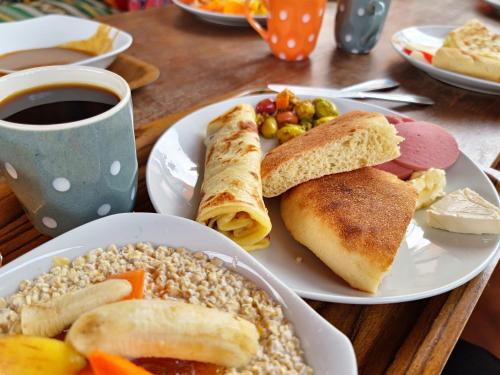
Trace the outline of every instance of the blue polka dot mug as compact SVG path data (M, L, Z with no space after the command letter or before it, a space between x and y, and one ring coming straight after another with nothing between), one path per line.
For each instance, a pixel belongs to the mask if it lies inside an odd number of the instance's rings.
M106 111L95 116L73 122L44 125L30 125L0 120L0 171L4 172L7 182L22 204L29 218L39 231L50 236L55 236L92 220L115 213L129 212L134 204L137 185L137 163L134 133L131 94L126 81L115 73L96 68L70 65L35 68L22 71L0 78L0 103L13 94L41 86L63 84L78 84L98 86L113 92L120 98L118 103Z
M374 47L378 41L390 6L390 0L338 0L337 5L337 11L335 21L335 37L338 47L345 51L354 54L364 54L370 52Z

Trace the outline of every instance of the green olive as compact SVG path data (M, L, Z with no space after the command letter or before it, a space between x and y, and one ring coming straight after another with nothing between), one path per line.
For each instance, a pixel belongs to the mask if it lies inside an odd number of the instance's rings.
M293 138L301 135L305 133L306 132L304 128L302 126L293 124L287 124L278 130L277 135L277 137L280 143L284 143Z
M315 107L312 101L310 100L305 100L298 102L295 106L295 112L301 121L304 120L310 120L314 117L315 113Z
M336 118L338 116L325 116L320 118L315 121L315 126L318 126L328 122Z
M262 126L263 122L264 122L265 118L261 113L257 113L259 114L256 114L256 123L258 127Z
M320 118L330 116L338 116L338 111L336 107L333 103L326 99L322 98L317 98L313 101L315 109L315 114L316 118Z
M262 135L266 138L271 138L275 137L278 130L278 124L275 118L271 116L265 119L260 129Z
M305 131L309 131L313 126L313 121L311 120L302 120L301 119L300 124L304 129Z

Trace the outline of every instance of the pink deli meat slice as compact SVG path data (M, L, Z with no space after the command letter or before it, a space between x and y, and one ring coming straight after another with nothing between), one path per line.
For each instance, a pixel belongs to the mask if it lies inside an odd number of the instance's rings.
M385 115L385 116L389 123L390 123L394 125L399 123L410 122L415 122L415 120L411 118L407 117L398 116L394 115Z
M453 135L443 128L437 125L430 123L417 121L415 122L404 122L395 124L398 134L406 139L400 145L401 156L393 161L405 168L416 170L426 170L430 168L435 168L446 169L456 162L459 156L459 150L458 145Z
M394 161L390 161L385 163L374 166L376 168L391 173L395 175L401 179L405 179L409 177L414 171L414 170L406 168L398 164Z

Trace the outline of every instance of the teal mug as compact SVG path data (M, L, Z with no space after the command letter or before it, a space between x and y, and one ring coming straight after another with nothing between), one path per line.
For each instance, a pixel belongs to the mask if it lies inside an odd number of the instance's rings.
M131 211L134 204L137 186L137 164L130 88L124 79L113 73L102 69L80 66L53 66L24 70L0 78L0 107L15 94L50 85L84 85L98 87L115 94L117 103L109 109L94 116L71 122L41 125L12 122L0 118L0 171L3 171L7 182L23 206L29 218L39 231L50 236L55 236L90 221L107 215ZM27 104L21 110L31 107Z
M390 0L338 0L337 5L337 11L335 21L335 37L338 47L347 52L354 54L365 54L371 51L378 41L383 28L390 4Z

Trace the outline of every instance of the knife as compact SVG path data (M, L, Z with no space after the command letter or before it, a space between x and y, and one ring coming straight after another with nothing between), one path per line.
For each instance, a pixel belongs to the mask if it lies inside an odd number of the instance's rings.
M344 87L339 90L344 92L351 91L361 91L365 92L368 91L383 90L397 88L399 85L399 83L389 78L383 78L379 79L375 79L366 81L356 84L349 86Z
M490 167L481 166L482 171L489 176L493 178L497 181L500 182L500 171Z
M334 98L370 99L374 99L398 102L411 103L425 105L431 105L435 103L430 98L411 94L387 93L364 92L360 91L344 91L335 89L323 88L317 88L301 86L274 84L270 84L267 86L271 91L280 92L285 89L291 89L295 94L302 95L324 96Z

